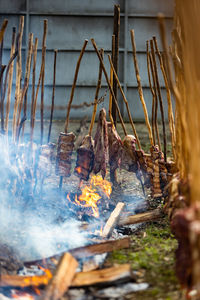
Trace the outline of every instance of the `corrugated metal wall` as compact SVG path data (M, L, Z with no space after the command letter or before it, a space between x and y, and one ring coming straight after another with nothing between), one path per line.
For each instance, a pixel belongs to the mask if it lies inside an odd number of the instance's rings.
M76 64L84 39L94 38L99 48L103 47L106 54L110 52L111 46L111 40L113 29L113 10L114 4L119 4L121 9L119 76L128 99L134 119L143 119L143 113L137 91L137 87L133 64L131 49L130 29L134 28L137 48L139 65L145 97L149 111L151 104L151 95L148 82L145 51L146 45L146 40L150 39L153 35L157 36L159 41L159 34L157 18L158 12L163 12L166 17L169 37L172 24L173 6L173 0L100 0L28 0L0 0L0 23L4 18L8 18L9 24L6 31L4 43L4 52L3 61L6 65L10 54L10 49L12 30L13 25L18 27L19 17L22 13L25 17L25 24L23 42L23 64L25 67L25 51L29 32L33 32L35 37L39 37L39 48L37 64L37 82L41 59L41 46L43 30L43 20L48 19L47 47L45 77L45 117L48 118L50 111L49 109L51 101L53 73L53 49L58 48L56 88L55 101L55 118L65 118L66 112L66 108L68 101ZM78 104L84 101L90 102L93 101L98 73L98 59L93 50L92 44L89 42L81 64L77 86L74 97L74 104ZM87 109L75 110L71 110L71 118L79 118L85 115L91 115L92 108ZM104 95L107 88L105 80L103 77L103 85L99 96ZM122 113L126 116L126 110L119 95L119 102ZM31 86L28 95L28 102L30 107ZM109 71L109 63L105 54L106 67ZM108 97L105 97L105 105L107 108ZM166 97L163 89L164 100L166 105ZM12 102L14 99L14 91L13 89ZM40 94L38 98L38 103L40 103ZM162 80L161 84L163 88Z

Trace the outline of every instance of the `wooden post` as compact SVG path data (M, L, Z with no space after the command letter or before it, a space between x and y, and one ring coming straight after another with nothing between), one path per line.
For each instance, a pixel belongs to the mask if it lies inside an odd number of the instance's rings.
M51 112L50 119L49 130L48 134L47 143L49 143L50 142L51 130L53 117L54 107L55 90L56 76L56 63L58 50L56 48L54 51L54 63L53 78L53 83L52 98Z
M8 135L8 127L9 115L10 109L11 95L12 87L13 75L14 61L13 61L10 68L9 72L8 87L7 95L6 108L6 114L5 127L5 131ZM16 27L13 27L12 40L10 56L10 58L12 57L15 51L15 45L16 31Z
M44 21L43 42L42 43L42 64L44 65L42 74L41 87L41 138L40 142L42 146L43 142L43 134L44 126L43 122L44 108L44 87L45 71L45 67L46 49L46 42L47 28L48 22L46 18Z
M119 42L120 24L120 7L119 5L115 5L114 8L114 23L113 34L115 37L115 44L114 59L113 63L116 73L118 74L119 48ZM112 107L112 115L115 126L116 126L117 120L117 115L116 113L117 111L115 102L113 102ZM113 78L113 91L116 99L117 101L117 82L115 78Z

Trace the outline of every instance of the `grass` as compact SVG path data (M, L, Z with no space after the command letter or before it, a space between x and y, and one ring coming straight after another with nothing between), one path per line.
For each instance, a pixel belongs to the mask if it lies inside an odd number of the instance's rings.
M181 299L182 295L175 273L174 268L175 261L174 257L174 253L177 246L177 242L171 232L167 219L165 218L161 221L147 224L144 228L138 231L137 234L131 236L131 248L129 249L119 251L115 251L108 257L108 263L113 264L130 263L133 269L136 273L139 279L138 282L145 282L149 283L149 288L145 291L136 293L129 295L127 299L160 299L170 300Z

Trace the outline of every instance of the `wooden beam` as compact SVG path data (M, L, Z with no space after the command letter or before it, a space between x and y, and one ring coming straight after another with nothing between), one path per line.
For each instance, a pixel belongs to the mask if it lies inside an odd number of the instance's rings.
M69 252L76 258L84 258L92 256L99 254L104 254L102 253L110 252L114 250L117 250L130 247L130 239L131 238L127 237L125 238L124 238L116 240L104 241L101 243L91 245L74 249L70 250Z
M129 216L124 219L125 218L121 218L119 222L119 226L130 225L144 222L148 222L156 220L161 218L162 216L163 218L163 213L161 209L154 209L154 210L143 213L138 214Z
M124 264L122 265L121 265L109 268L98 270L86 272L80 272L76 274L73 281L72 282L71 286L74 287L88 286L106 283L106 284L111 283L127 280L133 279L133 274L131 270L131 266L128 264Z
M68 289L74 277L78 264L78 263L74 257L70 254L69 253L65 253L61 258L57 267L55 273L53 277L50 281L46 289L42 298L42 300L56 300L61 299L61 298Z
M103 229L102 237L105 238L110 236L114 228L117 224L119 220L120 216L121 213L125 205L124 203L120 202L119 202L112 213L111 214L105 225Z

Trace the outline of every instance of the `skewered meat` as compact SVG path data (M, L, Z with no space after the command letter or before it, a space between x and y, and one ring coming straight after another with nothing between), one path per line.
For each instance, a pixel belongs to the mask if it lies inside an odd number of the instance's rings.
M42 145L40 149L40 152L38 164L38 168L40 172L47 176L51 175L52 171L53 156L55 147L56 145L54 143L50 143L47 145Z
M111 123L108 123L108 130L109 148L109 158L110 170L110 174L114 174L115 170L120 166L123 148L123 145L121 139L116 130L112 125ZM111 178L112 183L114 179L115 178Z
M67 134L65 133L60 133L58 141L57 155L56 162L56 175L63 176L67 177L70 176L71 166L71 158L74 147L75 136L72 132Z
M142 186L143 191L144 193L144 185L142 179L142 174L140 166L139 161L136 150L136 138L132 135L126 135L123 141L122 161L122 167L124 167L127 171L135 173Z
M76 175L81 179L88 180L89 178L89 176L93 168L94 162L94 142L91 136L90 135L86 135L83 140L81 145L77 150L77 158L75 170Z
M158 198L162 197L162 193L160 175L160 165L163 161L164 163L164 157L162 152L160 151L158 146L157 145L151 147L150 150L151 155L146 158L147 162L147 172L150 178L151 187L152 197L154 198ZM164 172L162 172L162 176L164 179Z
M136 148L135 144L136 142L136 138L132 135L126 135L123 141L122 164L122 167L126 169L128 171L137 172L139 167L139 163L136 156Z
M108 130L106 118L106 112L104 108L100 110L99 117L96 134L94 139L95 143L94 148L94 154L95 158L94 163L94 173L96 174L101 171L101 174L104 179L106 174L106 169L108 162L109 158L108 147Z

